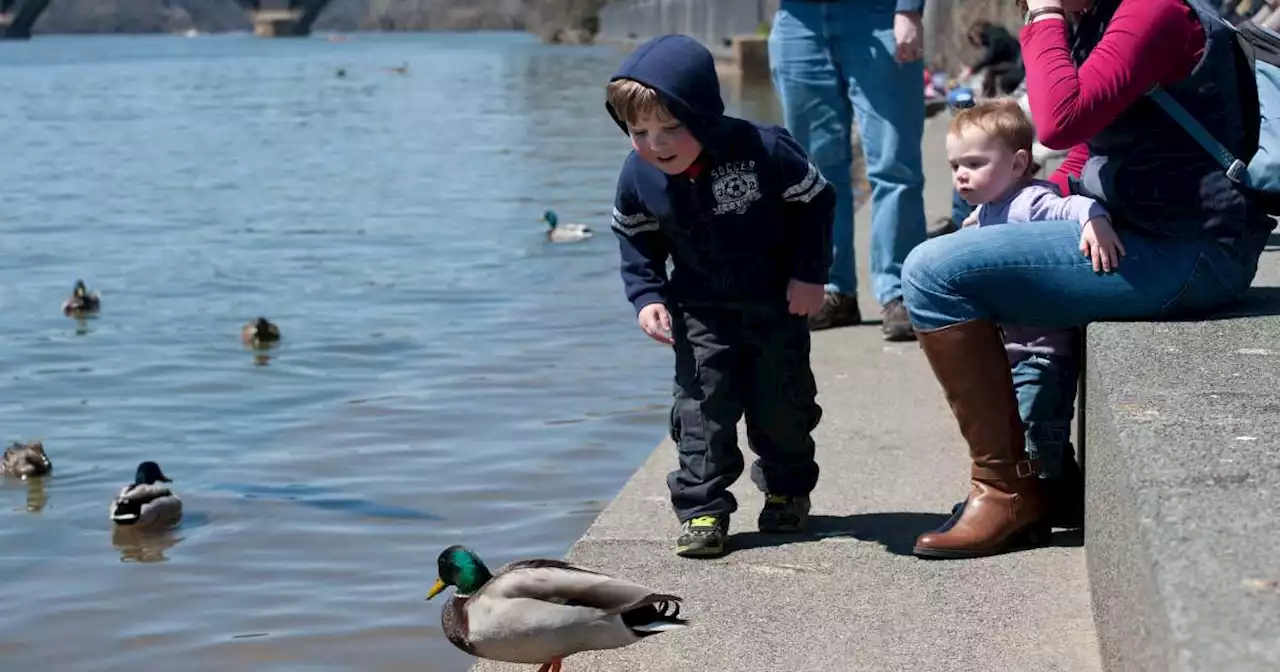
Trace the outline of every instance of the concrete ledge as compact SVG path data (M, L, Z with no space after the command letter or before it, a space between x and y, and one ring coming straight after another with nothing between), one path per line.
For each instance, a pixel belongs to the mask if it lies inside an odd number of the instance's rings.
M1106 669L1144 671L1272 671L1280 669L1280 451L1280 286L1280 255L1268 251L1251 296L1229 313L1206 322L1098 323L1088 328L1084 428L1088 490L1086 528L1087 562L1102 661Z

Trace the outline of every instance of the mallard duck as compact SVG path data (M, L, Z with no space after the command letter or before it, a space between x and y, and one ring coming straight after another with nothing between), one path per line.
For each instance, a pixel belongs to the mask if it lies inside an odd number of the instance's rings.
M537 559L510 562L493 575L473 550L457 545L445 549L438 557L438 578L427 596L428 601L450 585L456 590L442 610L442 626L447 639L461 650L481 658L517 663L541 664L537 672L560 672L563 658L582 651L621 648L657 633L685 627L689 622L679 617L679 596L654 592L650 588L577 567L559 560Z
M572 223L560 223L555 212L551 210L546 210L541 221L545 221L549 227L546 236L548 241L555 242L576 242L592 237L593 233L587 225Z
M100 306L100 299L97 293L88 290L83 280L78 279L72 294L61 306L65 315L81 315L99 310Z
M242 341L249 346L258 347L277 342L281 339L279 328L264 317L260 317L255 321L246 323L242 329Z
M179 498L166 486L159 484L172 482L163 473L157 463L150 461L144 461L138 465L133 483L123 487L110 506L110 518L116 525L125 526L144 527L175 524L182 518L182 504Z
M6 474L24 479L30 476L38 476L46 474L51 470L51 462L45 452L42 442L37 441L29 443L14 442L9 448L4 451L3 456L0 460L0 473Z

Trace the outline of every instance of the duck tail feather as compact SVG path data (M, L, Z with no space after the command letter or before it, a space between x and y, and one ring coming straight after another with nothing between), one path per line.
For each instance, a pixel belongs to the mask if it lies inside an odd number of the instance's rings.
M640 637L682 628L689 626L689 620L680 617L680 600L679 596L656 594L652 596L652 602L623 613L622 618L627 627Z

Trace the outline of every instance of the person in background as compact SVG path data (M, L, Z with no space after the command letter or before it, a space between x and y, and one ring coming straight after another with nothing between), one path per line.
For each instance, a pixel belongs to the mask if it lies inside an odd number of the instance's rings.
M985 20L980 20L973 23L967 33L967 38L972 46L985 49L978 60L963 69L959 75L960 80L968 80L975 72L983 72L981 95L987 97L1012 94L1022 82L1025 76L1025 69L1022 62L1020 45L1017 39L1004 27Z
M1200 314L1240 300L1252 282L1274 221L1228 178L1219 163L1145 94L1158 84L1184 106L1229 151L1238 156L1250 153L1249 126L1256 123L1257 108L1246 109L1241 78L1253 76L1238 66L1236 34L1205 0L1027 0L1026 24L1020 35L1033 120L1039 141L1050 148L1073 148L1052 179L1061 194L1087 195L1105 205L1124 251L1123 262L1109 273L1081 260L1082 222L1071 217L1024 226L973 227L926 241L911 252L903 269L904 297L922 347L969 447L971 488L967 498L941 527L916 539L915 554L931 557L973 557L995 554L1043 537L1052 520L1071 513L1083 497L1083 482L1048 496L1039 477L1039 466L1029 458L1005 348L997 322L1047 328L1074 328L1094 321L1148 319ZM1066 23L1071 12L1079 17L1073 29Z
M857 119L871 191L870 277L875 298L881 306L882 332L887 341L914 340L914 333L902 303L901 272L906 255L926 238L921 147L924 122L924 106L921 15L924 0L782 0L768 39L770 67L786 125L837 192L830 278L821 310L808 320L811 330L861 324L862 318L858 305L854 242L854 199L851 181L853 122Z

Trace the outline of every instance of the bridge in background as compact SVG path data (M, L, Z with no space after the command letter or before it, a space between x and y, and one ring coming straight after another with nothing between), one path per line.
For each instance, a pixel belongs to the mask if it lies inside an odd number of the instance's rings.
M255 35L263 37L303 37L309 35L315 20L330 0L237 0L238 3L248 11L253 21Z
M0 39L25 39L31 37L31 28L47 6L51 0L0 0Z
M263 37L301 37L309 35L314 22L330 0L236 0L238 4L246 10L253 22L255 35ZM32 28L52 0L0 0L0 39L29 39L32 35Z

